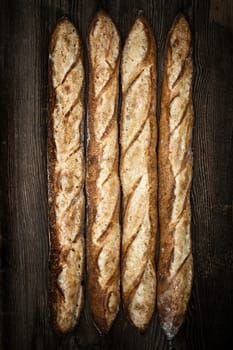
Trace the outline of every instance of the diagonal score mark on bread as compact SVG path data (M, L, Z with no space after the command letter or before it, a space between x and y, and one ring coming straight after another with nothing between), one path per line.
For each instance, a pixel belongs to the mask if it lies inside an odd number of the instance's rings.
M84 165L82 141L81 135L83 112L83 88L84 72L81 54L81 42L76 30L69 20L64 19L59 21L52 35L50 47L50 105L48 147L48 173L49 195L49 211L51 246L50 266L51 270L51 294L54 324L56 329L61 332L70 331L75 325L80 315L83 302L83 289L82 285L84 261L84 242L83 235L84 201L83 187L84 183Z
M89 69L90 73L89 80L88 122L87 183L88 213L87 255L88 269L88 285L89 299L95 324L101 332L108 332L118 312L120 300L120 232L119 217L120 195L120 183L118 173L118 141L117 110L119 78L120 40L119 35L111 19L103 12L98 12L90 27L88 47L89 59Z
M183 321L191 291L192 279L192 262L190 225L191 223L190 190L192 175L192 162L191 139L193 123L192 94L192 53L190 28L184 16L178 15L168 35L165 52L165 58L161 108L159 152L159 204L160 226L160 247L158 275L158 307L161 324L168 338L172 339L176 334Z
M156 154L157 132L155 111L156 107L156 81L155 58L155 44L152 32L144 18L139 17L135 22L130 31L123 50L121 69L122 93L121 126L120 142L121 147L120 171L123 194L123 227L122 250L122 288L124 305L131 321L142 331L146 328L152 316L154 308L156 295L156 281L154 261L155 245L157 230L157 210L156 206L157 194Z

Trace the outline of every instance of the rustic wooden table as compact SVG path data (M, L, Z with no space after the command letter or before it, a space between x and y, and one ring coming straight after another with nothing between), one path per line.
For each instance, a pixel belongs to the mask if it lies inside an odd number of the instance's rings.
M158 86L161 87L162 69L162 60L166 35L177 12L181 10L187 15L193 32L194 44L194 94L195 122L193 139L194 169L192 192L192 231L195 274L192 294L185 322L174 342L174 349L232 349L233 303L233 244L232 209L232 166L233 74L233 0L107 0L103 1L47 0L2 0L0 13L1 57L1 170L1 213L2 229L1 250L2 254L1 269L1 349L38 350L42 349L113 350L168 350L168 344L159 326L157 311L144 335L139 334L127 320L122 309L108 336L99 336L93 325L87 300L79 325L73 332L64 337L57 337L50 326L48 300L48 261L49 247L47 213L47 191L46 160L48 47L50 35L58 19L65 14L78 26L83 40L86 60L86 41L88 26L98 8L103 8L112 16L124 39L135 17L140 13L147 17L155 33L158 51Z

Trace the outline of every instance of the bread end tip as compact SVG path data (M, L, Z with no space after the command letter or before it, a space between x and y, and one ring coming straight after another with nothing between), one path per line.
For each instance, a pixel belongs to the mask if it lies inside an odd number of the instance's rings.
M187 18L184 13L180 11L176 16L173 23L173 26L176 27L180 26L185 27L189 30L190 28L189 22L188 22Z

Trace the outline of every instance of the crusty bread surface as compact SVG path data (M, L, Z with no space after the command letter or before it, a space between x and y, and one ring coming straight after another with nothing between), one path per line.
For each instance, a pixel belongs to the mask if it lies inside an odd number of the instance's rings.
M49 220L51 247L50 263L52 316L56 330L60 332L70 331L75 325L80 315L83 302L83 289L82 285L84 262L84 243L83 232L84 210L84 195L83 191L84 181L84 163L82 133L82 125L84 105L83 96L84 72L82 59L80 38L75 28L68 19L64 18L58 22L51 39L49 57L49 93L50 91L48 134L48 172L49 206Z
M190 197L190 189L192 177L192 169L193 159L191 147L191 139L193 123L192 88L192 58L191 35L189 26L183 15L178 15L168 35L165 51L165 59L161 103L161 112L159 134L159 149L158 153L159 161L159 210L160 232L160 242L158 276L158 290L157 299L161 325L170 340L174 337L182 324L191 292L193 269L193 264L191 248L191 235L190 228L191 220Z
M120 163L120 175L123 194L123 226L122 249L122 274L121 278L124 306L131 321L141 332L145 330L153 314L156 297L155 248L157 229L157 165L156 152L157 136L156 113L156 89L155 42L153 34L147 22L143 17L138 17L134 23L125 42L122 57L121 67L122 99L120 135L121 152Z
M88 111L88 136L87 159L87 178L86 183L88 204L87 211L88 230L87 235L87 250L88 284L89 299L94 321L98 330L105 333L109 330L118 312L120 299L120 230L119 217L120 195L120 183L118 173L118 140L117 111L119 79L120 38L113 22L104 12L98 12L90 27L88 46L89 60L89 88Z

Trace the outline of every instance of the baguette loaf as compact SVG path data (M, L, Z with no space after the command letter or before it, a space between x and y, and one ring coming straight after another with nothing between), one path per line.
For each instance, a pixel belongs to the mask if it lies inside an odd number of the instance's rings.
M117 110L119 79L119 69L120 39L117 31L111 19L104 12L98 12L90 27L89 40L89 60L90 72L89 79L88 126L87 179L88 217L87 251L88 273L88 287L90 304L96 327L102 332L107 332L116 316L119 308L120 295L119 291L120 285L120 236L119 215L120 193L120 183L118 173L118 143Z
M84 195L83 191L84 181L84 159L82 135L82 129L84 105L83 96L84 72L81 51L80 39L74 27L67 19L62 19L57 25L52 35L50 47L49 65L50 93L48 144L48 174L49 196L49 217L51 245L50 267L51 273L51 284L52 312L55 328L61 332L67 332L74 327L79 316L83 302L83 289L82 285L84 262L84 243L83 232L84 210Z
M176 19L168 35L165 54L164 76L163 81L160 126L159 153L159 206L160 228L160 252L158 274L158 308L162 327L170 340L174 337L182 323L190 296L192 282L193 266L191 247L191 240L190 225L191 221L190 198L190 188L192 176L192 166L193 160L191 148L191 139L193 123L192 90L192 56L190 28L185 18L180 14Z
M157 231L157 166L156 151L157 137L156 114L156 78L155 55L155 43L153 34L147 22L143 17L138 17L132 27L124 46L121 66L122 88L121 133L120 139L121 147L120 172L123 195L123 228L122 251L122 288L124 305L130 319L137 328L142 331L146 328L152 316L154 308L156 295L155 252L155 246Z

